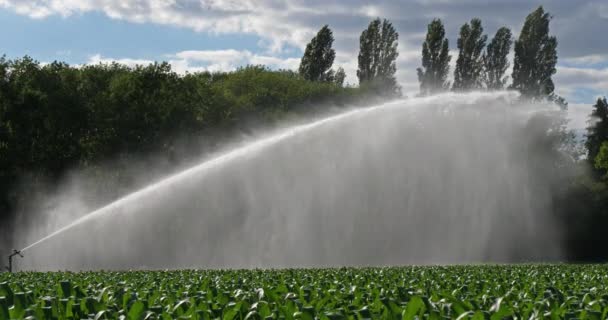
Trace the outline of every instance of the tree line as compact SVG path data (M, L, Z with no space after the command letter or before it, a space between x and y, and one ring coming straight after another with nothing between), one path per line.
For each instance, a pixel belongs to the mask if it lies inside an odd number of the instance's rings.
M420 95L432 95L450 90L457 91L484 90L501 90L506 88L508 77L506 73L510 66L508 55L514 46L514 61L511 84L507 88L519 91L523 97L532 100L548 99L565 105L564 100L554 94L554 85L552 77L556 72L557 54L557 39L549 34L549 25L551 17L541 6L527 16L518 39L514 40L510 29L501 26L488 44L488 36L484 34L481 19L475 18L461 26L457 41L458 55L452 84L448 80L451 57L449 50L449 43L441 19L434 19L428 25L425 40L422 45L422 65L417 71L420 88ZM370 22L359 38L359 47L357 75L360 87L367 86L384 95L397 96L402 93L395 77L398 54L398 34L391 22L386 19L378 18ZM331 29L325 24L308 44L301 60L299 72L305 79L313 81L334 81L342 85L345 77L343 67L334 72L332 68L336 52L332 47L334 40Z

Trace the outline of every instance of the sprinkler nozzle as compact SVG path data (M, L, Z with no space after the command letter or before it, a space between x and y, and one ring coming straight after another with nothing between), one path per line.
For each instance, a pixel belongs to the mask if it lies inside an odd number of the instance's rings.
M12 272L12 261L14 256L18 255L23 258L24 257L20 250L13 249L13 253L8 256L8 265L6 268L8 272Z

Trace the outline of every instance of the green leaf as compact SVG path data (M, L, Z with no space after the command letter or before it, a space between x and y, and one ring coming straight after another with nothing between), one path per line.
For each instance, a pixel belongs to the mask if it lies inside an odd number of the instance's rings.
M239 314L241 305L240 303L234 303L232 302L228 304L224 310L223 317L222 315L222 320L233 320Z
M105 310L101 310L103 311L100 311L95 315L94 320L107 319L106 315L106 311Z
M417 296L412 296L414 297L411 297L402 313L402 320L411 320L415 319L416 314L417 315L425 309L425 305L423 300L421 297Z
M251 309L257 311L262 318L263 316L263 318L271 315L271 310L268 303L265 301L258 301L251 306Z
M190 301L187 299L185 299L180 301L174 306L172 311L178 315L179 316L184 315L184 314L190 307Z
M244 320L257 320L261 319L260 315L255 311L250 311L246 316Z
M482 311L477 311L477 313L476 311L471 319L472 320L483 320L485 319L484 314Z
M460 315L467 312L467 311L471 311L472 308L463 301L452 296L448 297L452 305L452 309L456 312L455 313Z
M456 319L457 320L461 320L465 319L469 316L475 314L471 311L466 311L468 312L465 312L459 315Z
M132 320L139 320L144 318L145 314L145 305L140 301L135 301L131 306L127 315L127 319Z

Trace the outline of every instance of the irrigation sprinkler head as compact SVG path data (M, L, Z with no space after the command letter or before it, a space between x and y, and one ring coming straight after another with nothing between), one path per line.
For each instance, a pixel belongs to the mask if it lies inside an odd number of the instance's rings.
M23 258L24 257L20 250L13 249L13 253L8 256L8 265L6 268L8 272L12 272L12 265L13 257L17 255L18 255Z

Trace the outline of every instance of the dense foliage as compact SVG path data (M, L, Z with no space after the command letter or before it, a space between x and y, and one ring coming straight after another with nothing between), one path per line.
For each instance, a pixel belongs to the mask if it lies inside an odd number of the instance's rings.
M197 271L92 272L78 273L32 273L0 274L0 320L33 317L37 319L168 319L307 319L475 319L605 319L608 315L608 267L596 265L520 265L516 266L481 266L313 269Z

